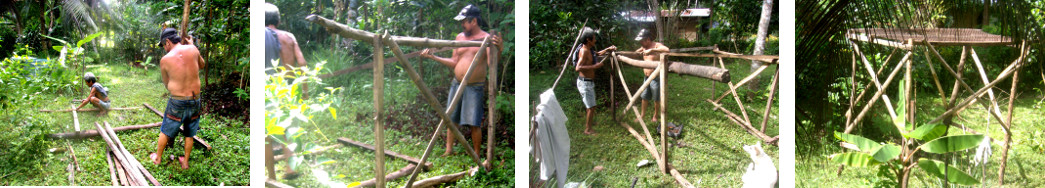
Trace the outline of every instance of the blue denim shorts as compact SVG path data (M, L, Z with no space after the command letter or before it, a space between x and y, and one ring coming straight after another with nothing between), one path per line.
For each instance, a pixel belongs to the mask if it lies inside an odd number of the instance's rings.
M659 78L655 78L657 79L653 79L647 89L642 93L640 97L644 100L653 101L658 101L660 96L660 87Z
M199 99L189 100L184 100L168 99L167 107L166 107L163 120L161 126L161 132L169 137L175 137L180 133L186 137L191 137L195 136L199 128L199 119L201 103ZM184 125L184 129L180 130L178 129Z
M473 83L465 86L461 97L459 100L459 105L450 115L451 120L460 125L465 126L480 126L484 115L485 93L484 91L485 87L485 82L481 82L477 83ZM447 104L447 108L451 107L450 103L453 99L452 97L460 87L460 82L454 78L451 85Z

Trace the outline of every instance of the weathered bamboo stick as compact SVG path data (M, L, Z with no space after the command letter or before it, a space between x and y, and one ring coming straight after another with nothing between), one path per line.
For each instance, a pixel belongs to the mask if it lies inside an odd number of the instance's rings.
M195 135L192 137L196 143L200 143L201 144L208 150L212 150L212 146L205 140L201 138L197 135ZM158 116L162 119L163 117L163 113L162 113L150 105L146 103L143 103L143 107L144 106L155 113ZM179 130L184 130L184 125L181 127L179 127Z
M765 110L763 113L763 120L761 123L761 127L760 131L765 133L766 126L770 116L771 109L773 105L774 97L776 95L776 91L778 86L779 74L779 69L777 69L774 74L773 78L771 82L769 97L766 105Z
M487 126L487 153L486 153L488 165L492 165L494 158L493 147L494 149L494 138L496 127L498 120L498 112L496 106L498 91L498 73L497 69L499 61L500 49L496 50L489 50L494 52L489 53L488 62L488 76L489 76L487 84L488 87L487 108L488 121ZM497 49L495 46L493 49Z
M668 167L670 173L673 177L680 185L680 187L689 188L693 188L696 187L687 180L685 178L680 172L673 167L674 166L669 165Z
M667 169L668 161L669 159L667 154L670 152L666 141L666 128L667 130L666 121L666 97L667 99L666 90L667 90L666 85L667 80L665 72L663 70L659 73L660 77L659 85L660 83L659 93L660 97L658 102L661 104L659 109L660 113L660 126L661 154L661 158L660 165L664 167L663 169L663 173L669 173ZM666 54L660 54L661 58L660 67L668 67L667 63L668 61Z
M468 143L459 130L459 126L452 121L451 122L448 114L453 111L458 104L459 99L463 93L463 89L459 89L451 101L451 105L444 112L436 114L442 119L434 132L424 153L421 158L421 162L425 162L430 153L435 140L438 136L439 131L445 127L444 123L449 124L449 130L457 140L463 144ZM443 109L428 88L413 69L409 62L401 57L403 53L397 44L385 37L385 42L389 44L396 57L401 59L404 70L406 70L411 79L422 93L429 105L437 109ZM468 84L468 78L478 61L484 53L477 53L468 69L464 78L460 81L462 85ZM482 162L480 161L476 152L472 147L464 147L469 156L473 159L476 164L482 167ZM406 186L409 187L420 171L416 168L408 180ZM487 45L490 37L486 37L480 46L478 51L481 52L485 51Z
M351 67L335 71L330 73L317 75L319 77L324 79L345 74L357 71L368 69L372 69L374 65L374 62L370 62L368 63ZM420 55L420 51L416 52L413 52L405 55L406 58L409 59L417 57ZM395 63L399 60L392 57L385 57L386 60L385 65ZM437 53L455 49L455 48L446 47L448 48L442 48L436 49L431 53Z
M472 167L471 169L457 173L444 175L436 176L425 179L420 180L411 184L407 184L406 188L407 187L422 187L420 188L429 187L433 187L440 184L457 181L461 179L467 175L471 175L478 171L479 167Z
M129 107L125 108L112 108L108 110L113 111L132 110L141 109L141 107ZM43 110L39 110L39 112L69 112L73 111L75 110L74 109L54 110L47 110L41 109ZM74 111L80 112L100 111L99 110L101 109L93 108L88 109L86 108L82 108Z
M974 48L970 48L970 54L973 60L975 66L976 66L981 79L984 84L988 84L989 80ZM994 113L1000 114L1000 109L997 103L996 99L994 95L993 88L987 90L988 97L991 111L992 109Z
M142 164L127 150L122 142L112 129L108 122L104 122L103 124L106 131L111 138L116 142L120 152L124 153L125 156L128 156L130 166L134 167L134 168L138 169L145 179L142 180L143 185L147 184L143 181L147 180L156 186L162 186Z
M943 99L941 101L943 105L944 108L948 107L947 106L948 97L944 92L941 82L940 82L934 67L933 67L932 63L928 50L926 50L925 55L926 61L930 70L933 80L939 94Z
M126 166L131 166L130 161L133 156L126 155L126 153L121 152L122 150L120 147L121 143L117 142L115 135L110 136L106 129L96 122L96 126L100 131L101 136L117 154L116 155L122 165L126 167L126 170L129 175L129 181L137 183L144 183L145 179L143 174L139 171L130 169L136 169L133 167L128 167Z
M117 179L116 171L115 171L113 162L112 157L113 156L109 155L109 151L107 149L106 154L106 159L108 166L108 170L110 171L110 175L112 183L112 186L118 186L120 185Z
M576 35L574 43L571 45L569 54L567 54L567 58L565 59L563 64L560 73L555 80L551 88L554 89L557 85L563 74L569 65L569 61L573 58L576 53L576 47L579 40L584 31L584 29L588 20L586 18L583 24L582 22L582 26L578 29L578 34Z
M125 169L119 160L114 160L115 168L118 174L118 179L120 183L121 186L128 186L132 184L128 174L127 173ZM106 154L111 158L117 155L113 154L111 148L110 151Z
M643 92L647 89L654 79L658 78L660 74L657 74L663 71L663 67L658 67L654 69L654 70L650 75L650 76L646 78L642 85L637 89L633 95L629 96L629 103L625 105L624 111L625 110L626 111L632 107L638 99L642 93Z
M730 73L728 69L724 69L712 66L699 65L689 64L681 62L670 62L667 66L667 71L682 74L700 77L720 82L730 82ZM618 60L632 66L648 69L656 68L660 64L659 61L647 61L630 58L624 55L617 55ZM635 52L617 52L621 54L633 53Z
M1000 74L998 78L994 81L986 85L982 88L978 90L971 96L967 97L960 103L957 106L953 107L941 115L929 122L930 123L937 123L941 121L946 117L954 115L958 110L963 108L971 104L973 100L979 96L984 94L990 88L1011 76L1015 67L1022 66L1021 63L1013 63ZM1002 126L1007 130L1006 126Z
M739 110L743 116L745 122L751 122L748 115L747 114L746 110L744 109L744 105L740 99L738 94L736 93L735 88L736 88L740 87L738 86L735 87L732 83L728 83L729 89L728 91L731 93L734 99L738 106Z
M364 41L372 40L377 34L353 28L347 26L314 14L306 17L306 20L322 26L332 33L348 38ZM478 47L483 43L476 41L463 41L443 40L423 38L399 36L390 36L389 40L393 41L398 44L410 46L429 48L450 47Z
M760 73L770 66L767 64L762 64L762 65L739 82L734 85L736 86L730 86L730 90L734 90L744 85L750 81L751 80L760 75ZM715 100L716 102L720 101L728 95L732 91L725 91ZM730 81L726 83L730 83L732 81Z
M771 137L762 132L759 131L752 126L749 122L745 122L738 116L734 113L724 108L719 104L714 102L709 99L705 101L710 103L714 106L713 109L717 110L721 110L726 115L727 119L729 119L736 124L742 127L750 133L761 139L768 144L778 145L777 141L779 141L779 135L777 136Z
M651 155L655 160L656 161L660 161L662 160L661 155L657 151L655 146L648 142L633 128L629 125L628 125L624 122L620 122L620 125L628 130L631 135L636 138L639 142Z
M676 53L678 52L661 53L669 56L680 57L720 57L740 59L751 60L772 64L777 64L778 62L779 56L773 55L747 55L739 54L716 50L712 50L713 53L709 54L705 53ZM621 52L621 55L629 56L629 58L638 56L642 55L636 52Z
M958 63L957 68L957 73L952 70L952 75L955 76L955 81L952 88L952 91L947 103L947 108L951 108L957 101L958 97L956 96L959 94L960 84L957 80L962 80L963 74L956 74L958 73L962 73L967 55L968 46L963 46L961 56ZM941 66L945 67L945 69L950 70L950 66L945 62L941 61ZM950 121L950 117L948 117L948 122Z
M374 62L373 81L374 115L375 124L374 131L375 152L379 154L375 156L375 180L375 185L382 188L385 187L384 164L384 155L379 155L384 152L384 138L383 134L384 130L383 126L384 120L383 106L384 84L384 54L381 40L382 36L374 35L371 38L374 48ZM383 36L388 36L387 30Z
M74 125L74 130L77 132L81 131L80 130L80 129L77 112L75 110L75 105L71 105L71 109L73 109L72 113Z
M873 95L871 99L858 114L854 120L850 124L846 126L844 133L849 133L863 118L869 110L878 100L884 93L892 81L892 80L901 69L905 61L911 56L912 52L908 51L893 70L887 78L880 89Z
M1001 81L1003 75L1015 68L1017 64L1020 64L1025 55L1021 55L1019 58L1012 63L1005 69L1002 72L995 81ZM946 116L939 117L933 120L933 122L939 122L940 118L948 119L962 109L964 109L967 105L963 104L952 112L945 113ZM1001 117L1001 113L995 113L995 111L987 110L988 114L992 116L1001 124L1005 124L1005 121ZM930 45L927 47L934 52L934 55L942 61L944 60L937 50L932 46ZM966 83L961 79L955 81L959 83L965 88L970 91L975 91ZM981 98L986 93L979 93L973 96L974 101L968 101L968 103L974 102L976 98ZM953 75L958 75L955 71L948 66L943 66ZM981 103L987 108L991 107L986 103ZM1004 129L1007 129L1007 125L1001 127ZM1022 50L1026 46L1021 46Z
M1007 164L1008 153L1011 145L1011 127L1013 122L1014 108L1014 103L1017 98L1016 97L1017 87L1019 78L1018 76L1019 70L1022 68L1018 67L1013 71L1012 85L1011 84L1008 108L1008 114L1007 123L1001 126L1005 126L1005 144L1003 148L1002 158L1002 162L999 171L999 177L998 184L1003 186L1004 182L1004 174ZM1022 60L1027 53L1028 53L1028 49L1026 49L1026 42L1024 41L1021 45L1021 55L1018 59L1016 63L1023 64Z
M77 157L76 159L76 154L74 149L67 141L66 143L67 147L68 147L70 152L70 156L72 156L72 161L75 166L76 171L81 171L80 165L79 165Z
M614 64L617 68L616 72L617 72L621 80L621 84L629 98L629 103L624 110L625 112L631 109L634 113L637 121L643 129L648 142L653 142L653 140L647 126L643 120L641 114L638 110L629 106L633 105L640 93L636 93L633 96L629 89L622 72L619 68L619 62L614 58ZM645 90L653 79L647 78L643 85L635 92L641 92ZM663 70L659 67L653 71L650 75L656 76ZM657 154L656 150L651 150L651 153L655 155L655 157L659 157L659 154Z
M421 164L420 159L418 159L413 157L388 150L383 150L385 155L393 157L406 161L411 164ZM343 145L347 145L354 146L376 151L375 147L367 144L342 137L336 140ZM430 169L434 164L430 162L425 162L422 166L422 170L426 170Z
M303 155L314 154L318 154L326 151L331 149L338 148L342 146L342 144L336 144L324 147L314 150L306 151L309 153L302 153ZM296 154L283 154L275 156L271 160L273 161L282 161L287 159L294 155L298 155Z
M849 41L854 50L858 55L863 63L864 67L868 72L871 77L871 80L874 84L878 90L884 90L881 83L878 78L877 73L876 75L874 69L871 64L867 59L864 53L860 50L859 46L851 41ZM896 118L897 116L895 109L892 105L891 101L887 94L883 94L882 98L889 114L891 118ZM908 56L906 54L904 60L906 60Z
M86 130L84 131L77 132L57 133L48 135L48 137L62 139L73 139L86 138L91 137L100 136L98 130ZM140 125L123 126L114 128L113 131L123 131L141 129L156 127L160 126L162 122L157 122L155 123Z
M404 177L414 170L414 169L418 167L414 164L408 164L407 166L401 169L394 172L388 174L384 176L384 180L392 180ZM375 187L376 185L376 179L371 179L369 180L363 181L356 187Z
M66 169L68 174L69 174L68 178L69 184L75 186L77 185L75 181L75 174L74 165L71 163L69 163Z

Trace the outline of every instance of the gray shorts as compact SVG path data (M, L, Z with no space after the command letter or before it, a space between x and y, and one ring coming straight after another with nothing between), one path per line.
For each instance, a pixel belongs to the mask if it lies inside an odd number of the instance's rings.
M103 101L99 100L97 107L105 109L111 109L110 103L112 102L110 101Z
M648 88L644 91L640 97L644 100L653 101L658 101L660 96L660 88L659 78L657 78L652 80Z
M485 93L484 91L485 87L485 82L480 82L474 83L465 86L461 97L459 100L459 105L450 115L451 120L460 125L465 126L480 126L484 115ZM456 94L457 90L460 86L460 82L455 79L452 82L449 92L447 102L447 109L452 105L450 103L453 99L453 95Z
M592 108L597 105L594 88L595 84L593 80L586 78L578 77L576 85L582 97L582 100L586 108Z

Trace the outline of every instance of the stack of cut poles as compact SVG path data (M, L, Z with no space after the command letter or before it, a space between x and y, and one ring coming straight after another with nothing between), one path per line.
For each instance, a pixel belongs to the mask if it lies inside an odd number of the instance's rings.
M113 186L149 186L149 183L156 186L162 186L152 175L124 146L108 122L104 122L104 126L101 124L95 123L99 133L107 145L107 150L106 154Z

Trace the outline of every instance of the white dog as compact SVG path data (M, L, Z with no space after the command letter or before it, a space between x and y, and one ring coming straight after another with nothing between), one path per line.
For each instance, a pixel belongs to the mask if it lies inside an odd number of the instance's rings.
M742 147L749 155L753 162L748 165L746 173L742 176L743 186L745 188L772 188L777 184L778 178L778 173L771 157L766 154L761 146L760 141L754 145L746 145Z

